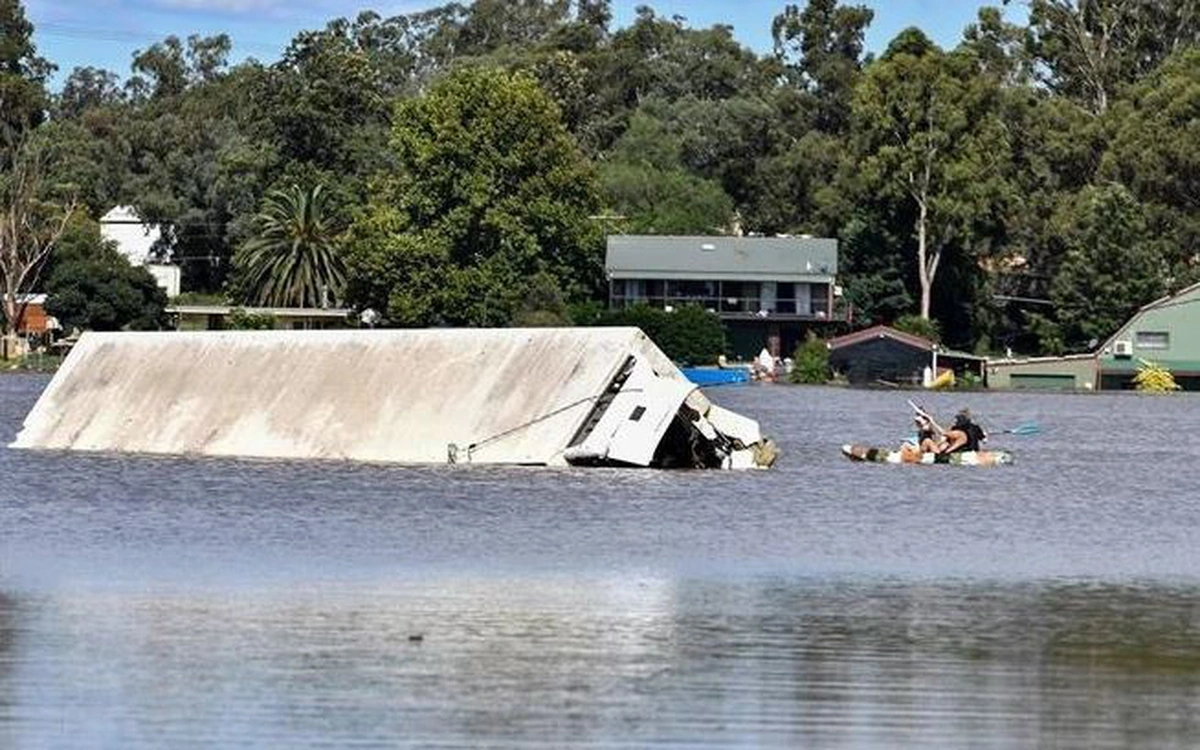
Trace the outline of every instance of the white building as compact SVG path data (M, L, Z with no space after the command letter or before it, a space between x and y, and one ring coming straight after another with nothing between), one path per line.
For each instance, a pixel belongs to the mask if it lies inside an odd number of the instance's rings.
M160 240L162 232L159 226L144 223L134 208L127 206L118 206L106 213L100 220L102 239L115 243L120 253L126 257L132 265L145 267L171 298L180 294L181 271L179 266L169 263L154 262L151 252L156 242Z

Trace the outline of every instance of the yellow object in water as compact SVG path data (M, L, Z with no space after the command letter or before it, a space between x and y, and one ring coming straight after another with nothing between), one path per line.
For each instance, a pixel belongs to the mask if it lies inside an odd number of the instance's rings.
M929 389L937 389L952 388L955 384L955 376L953 370L947 370L938 375L928 386Z

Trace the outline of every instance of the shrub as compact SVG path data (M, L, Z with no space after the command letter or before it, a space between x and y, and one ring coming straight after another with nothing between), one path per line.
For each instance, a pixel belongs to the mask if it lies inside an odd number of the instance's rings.
M826 342L810 331L805 342L798 347L793 357L794 365L790 378L792 382L803 384L823 384L828 382L831 375L829 367L829 351Z
M1157 363L1140 358L1138 370L1133 380L1137 391L1147 393L1167 393L1176 391L1180 389L1172 374L1168 369Z
M226 328L236 330L271 330L275 328L276 320L273 315L265 313L252 313L242 308L235 308L230 313L227 320Z
M941 338L940 327L936 321L924 318L918 315L905 315L896 319L892 325L893 328L902 332L922 337L934 342L940 342Z
M685 306L670 312L646 305L636 305L624 310L608 312L600 317L599 324L609 326L631 326L640 328L671 360L685 364L712 364L725 349L725 330L718 317L701 307L693 305Z

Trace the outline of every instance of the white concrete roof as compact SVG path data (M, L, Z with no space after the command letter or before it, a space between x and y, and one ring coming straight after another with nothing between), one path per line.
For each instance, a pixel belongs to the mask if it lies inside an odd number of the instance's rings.
M265 331L85 333L38 400L13 445L22 448L301 459L333 459L409 463L446 463L454 445L474 463L562 465L563 455L602 395L631 359L648 364L656 376L687 382L672 363L636 328L553 329Z

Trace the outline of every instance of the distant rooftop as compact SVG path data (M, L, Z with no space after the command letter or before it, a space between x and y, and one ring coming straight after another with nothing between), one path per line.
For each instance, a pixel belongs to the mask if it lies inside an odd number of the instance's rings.
M170 314L193 315L230 315L235 310L240 310L247 314L262 315L269 315L279 318L325 318L338 319L345 318L352 312L348 309L338 308L249 307L241 307L230 305L185 305L171 305L164 310Z
M606 269L610 279L687 279L832 283L837 273L838 245L837 240L805 237L732 237L615 235L608 238Z
M100 224L143 224L142 220L136 210L136 209L130 206L116 206L101 217Z

